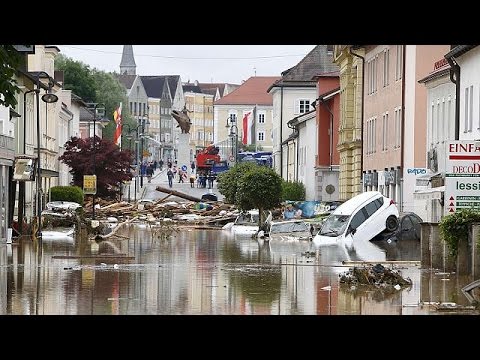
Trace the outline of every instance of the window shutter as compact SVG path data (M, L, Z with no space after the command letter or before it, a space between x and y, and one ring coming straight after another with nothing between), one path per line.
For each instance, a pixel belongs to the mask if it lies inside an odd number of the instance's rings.
M298 99L294 101L294 114L299 114L300 112L300 100Z

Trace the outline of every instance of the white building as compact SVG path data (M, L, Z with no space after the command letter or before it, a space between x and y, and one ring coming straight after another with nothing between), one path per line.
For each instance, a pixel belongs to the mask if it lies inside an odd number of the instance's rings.
M446 164L446 145L449 140L455 140L455 84L450 81L450 67L445 59L436 62L434 66L434 71L418 82L425 84L427 91L427 137L426 158L428 171L422 172L417 178L416 189L414 195L414 210L425 222L439 222L443 213L444 185L444 180ZM423 170L417 168L417 172Z

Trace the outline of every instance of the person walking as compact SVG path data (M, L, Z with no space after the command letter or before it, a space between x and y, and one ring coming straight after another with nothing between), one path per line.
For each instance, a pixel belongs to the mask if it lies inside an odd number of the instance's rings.
M161 172L163 169L163 163L164 165L163 159L160 159L159 164L159 168Z
M148 183L151 183L151 180L154 173L154 166L153 164L149 164L146 170L146 174L148 179Z
M171 188L173 187L173 180L174 176L173 172L171 168L169 168L167 172L167 176L170 189Z

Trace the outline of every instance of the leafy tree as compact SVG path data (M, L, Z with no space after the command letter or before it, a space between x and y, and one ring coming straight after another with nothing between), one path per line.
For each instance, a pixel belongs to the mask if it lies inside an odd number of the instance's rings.
M282 179L273 169L250 162L242 162L237 164L226 172L220 174L218 180L218 187L219 191L225 198L225 202L234 204L242 210L259 209L260 216L259 219L259 227L263 222L264 210L268 210L276 207L281 202L282 184Z
M103 136L104 138L113 140L113 135L115 131L116 125L113 119L113 114L121 102L123 104L122 109L122 123L135 123L129 112L128 101L125 88L114 74L94 69L92 72L95 88L95 98L97 102L105 104L105 117L111 120L103 130Z
M122 123L135 123L129 112L126 90L115 75L114 73L109 73L96 69L92 69L87 65L82 62L74 60L63 55L59 55L55 61L55 68L64 72L64 88L72 91L86 102L92 102L105 104L105 118L111 120L103 130L103 138L113 140L113 136L116 126L113 120L113 112L119 105L121 101L123 103L122 112Z
M15 96L20 90L15 79L16 72L25 58L15 49L13 45L0 45L0 105L7 107L15 107L17 103L16 96Z
M96 102L96 96L95 79L89 66L80 61L77 61L60 54L55 58L55 69L64 72L64 88L68 90L72 90L72 92L79 96L86 102Z
M133 178L130 167L132 155L131 151L120 151L118 147L111 141L95 136L95 164L93 162L94 149L93 148L93 138L84 139L73 137L66 143L64 154L58 159L70 167L70 172L73 176L72 185L76 186L83 187L83 175L88 174L93 174L94 166L95 165L95 173L97 177L97 195L101 197L115 198L119 190L119 187L122 182L131 180Z
M235 204L236 197L238 185L238 181L241 176L250 170L255 169L259 166L255 163L245 162L238 163L227 171L219 174L218 179L218 189L220 193L224 196L226 202L231 204Z
M237 195L236 193L235 203L243 210L258 209L260 214L259 219L259 228L264 221L263 216L264 210L269 210L278 206L281 200L282 182L281 178L273 169L262 166L258 166L246 172L238 179Z
M301 182L293 181L288 181L282 180L282 199L283 201L287 200L294 201L305 201L306 191L305 185Z

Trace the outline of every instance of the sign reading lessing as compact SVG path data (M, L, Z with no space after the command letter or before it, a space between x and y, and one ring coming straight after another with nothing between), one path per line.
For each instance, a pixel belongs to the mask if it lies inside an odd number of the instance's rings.
M97 184L96 175L84 175L83 180L83 188L84 194L96 194L97 190Z
M445 183L445 214L447 215L463 208L480 208L480 198L479 194L480 188L480 147L476 146L474 141L464 140L459 141L452 141L447 144L446 152Z

